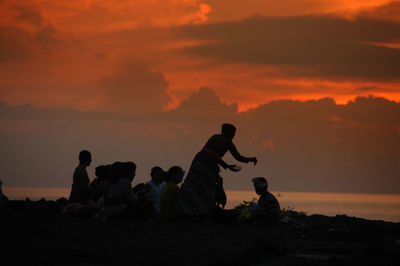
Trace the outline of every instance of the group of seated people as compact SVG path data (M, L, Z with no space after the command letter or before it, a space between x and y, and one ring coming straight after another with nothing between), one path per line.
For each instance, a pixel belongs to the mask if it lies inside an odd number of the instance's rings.
M161 167L157 166L153 167L150 172L151 180L146 183L141 183L133 187L131 186L136 173L136 165L132 162L118 162L108 165L101 165L95 168L95 173L96 177L90 182L86 169L91 164L91 153L85 150L80 152L79 157L79 164L75 170L73 177L73 182L69 199L69 204L64 208L63 213L78 214L85 214L94 215L99 218L103 219L118 218L132 218L134 219L158 217L169 220L179 216L175 207L180 188L179 185L182 182L185 172L180 166L174 166L165 172ZM268 190L268 184L265 178L252 178L256 193L261 196L256 204L251 208L251 215L256 219L273 221L279 218L280 207L277 199Z
M163 218L169 219L175 217L175 204L179 191L179 184L182 180L185 172L180 166L174 166L165 172L161 167L156 166L151 169L151 180L145 184L141 183L132 188L132 182L136 173L136 165L132 162L115 162L109 165L101 165L96 167L95 172L96 177L90 182L86 169L91 164L91 153L85 150L80 152L79 157L79 164L74 172L73 178L73 182L69 199L70 203L64 208L63 213L80 214L91 214L95 212L103 217L112 218L112 217L129 218L145 218L161 216Z

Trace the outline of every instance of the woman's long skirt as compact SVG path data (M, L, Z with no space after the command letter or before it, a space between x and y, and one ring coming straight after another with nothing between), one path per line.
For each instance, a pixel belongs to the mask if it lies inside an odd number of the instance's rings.
M176 207L178 214L191 216L206 215L212 215L216 210L216 199L215 199L217 179L219 172L218 162L215 156L205 151L202 151L197 154L193 160L187 176L182 185L179 194Z

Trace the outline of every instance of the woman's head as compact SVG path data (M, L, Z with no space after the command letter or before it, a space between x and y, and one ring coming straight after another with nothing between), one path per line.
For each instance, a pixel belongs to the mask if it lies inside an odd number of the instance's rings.
M236 130L236 127L234 125L227 123L223 123L221 127L221 131L222 135L226 137L230 140L232 140L234 138Z

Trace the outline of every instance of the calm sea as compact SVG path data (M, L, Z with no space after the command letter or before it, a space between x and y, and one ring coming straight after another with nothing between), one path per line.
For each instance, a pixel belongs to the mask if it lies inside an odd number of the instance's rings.
M272 192L278 199L282 208L288 208L304 212L309 215L312 214L321 214L329 216L341 215L343 214L363 218L396 222L400 222L400 195L384 194L329 193L303 192L285 192ZM29 198L36 200L43 198L50 200L57 199L61 197L68 197L70 188L26 188L4 187L3 192L11 199L22 199ZM227 208L232 208L238 205L244 201L250 201L258 196L252 191L226 191L228 199Z

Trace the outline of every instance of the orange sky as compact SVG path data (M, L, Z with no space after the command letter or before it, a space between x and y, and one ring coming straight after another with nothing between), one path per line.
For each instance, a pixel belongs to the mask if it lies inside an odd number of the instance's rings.
M400 102L400 69L396 61L400 56L399 44L400 12L400 1L292 0L278 1L250 0L145 0L139 1L111 0L28 0L24 1L2 0L0 4L0 100L9 104L31 104L37 106L71 107L83 110L111 110L127 112L140 112L164 110L173 108L201 87L209 87L227 103L237 103L241 112L276 99L298 99L302 100L332 97L339 103L344 103L358 96L377 95ZM135 108L122 100L130 97L145 99L153 104L142 104L143 100L133 101Z
M96 165L132 160L139 166L134 183L148 181L150 168L158 164L165 169L177 164L188 170L193 157L202 147L209 136L219 132L221 123L230 122L238 127L235 143L244 156L257 156L259 162L256 167L242 164L243 168L239 173L222 172L226 189L252 189L251 177L267 176L273 190L385 193L400 193L400 1L368 0L140 0L0 0L0 144L2 151L0 158L0 176L5 186L38 186L69 187L79 151L86 148L93 153L93 162L88 174L92 180ZM223 158L230 163L236 163L229 154Z

